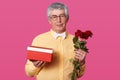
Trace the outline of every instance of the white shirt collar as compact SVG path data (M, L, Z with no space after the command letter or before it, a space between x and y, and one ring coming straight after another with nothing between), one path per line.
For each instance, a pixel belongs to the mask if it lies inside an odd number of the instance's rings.
M57 39L57 37L61 36L64 40L66 36L66 32L60 33L58 33L54 32L54 38Z

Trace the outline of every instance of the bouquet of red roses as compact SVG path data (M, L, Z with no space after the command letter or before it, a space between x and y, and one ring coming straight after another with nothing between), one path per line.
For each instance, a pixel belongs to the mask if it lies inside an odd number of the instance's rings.
M80 31L82 30L77 30L75 33L75 37L73 38L74 48L76 49L80 49L88 53L88 48L86 46L86 42L87 44L86 40L90 37L92 37L92 35L93 35L91 31L88 30L84 32ZM80 64L79 61L75 59L71 59L72 64L73 62L74 67L72 75L71 80L76 80L77 78L77 71L80 71L80 66L79 68Z
M86 46L86 42L87 44L86 40L90 37L92 37L92 35L93 35L91 31L87 30L88 31L83 32L79 30L78 29L76 33L75 31L75 37L73 39L74 47L77 49L81 49L86 52L88 52L88 50Z

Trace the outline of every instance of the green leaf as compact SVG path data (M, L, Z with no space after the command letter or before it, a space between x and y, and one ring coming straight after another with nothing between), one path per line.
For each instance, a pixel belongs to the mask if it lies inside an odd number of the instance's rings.
M86 42L84 41L80 41L79 44L82 45L86 45Z
M74 44L74 48L79 49L79 46L75 45Z
M70 59L70 62L73 63L75 61L72 59Z
M73 40L74 45L78 40L78 37L74 37Z
M72 75L71 80L75 80L75 73L73 71Z

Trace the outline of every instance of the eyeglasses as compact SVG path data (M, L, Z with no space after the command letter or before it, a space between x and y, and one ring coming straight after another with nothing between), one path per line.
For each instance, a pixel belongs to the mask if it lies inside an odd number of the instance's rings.
M63 19L65 19L67 17L63 14L58 16L57 15L53 15L49 17L53 20L57 20L58 18Z

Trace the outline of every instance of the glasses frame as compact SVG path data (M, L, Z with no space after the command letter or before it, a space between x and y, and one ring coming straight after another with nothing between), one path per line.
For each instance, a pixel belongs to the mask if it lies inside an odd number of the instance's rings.
M50 18L50 19L54 21L57 20L59 19L57 18L61 19L65 19L66 17L66 15L64 14L60 14L59 16L55 15L51 15Z

